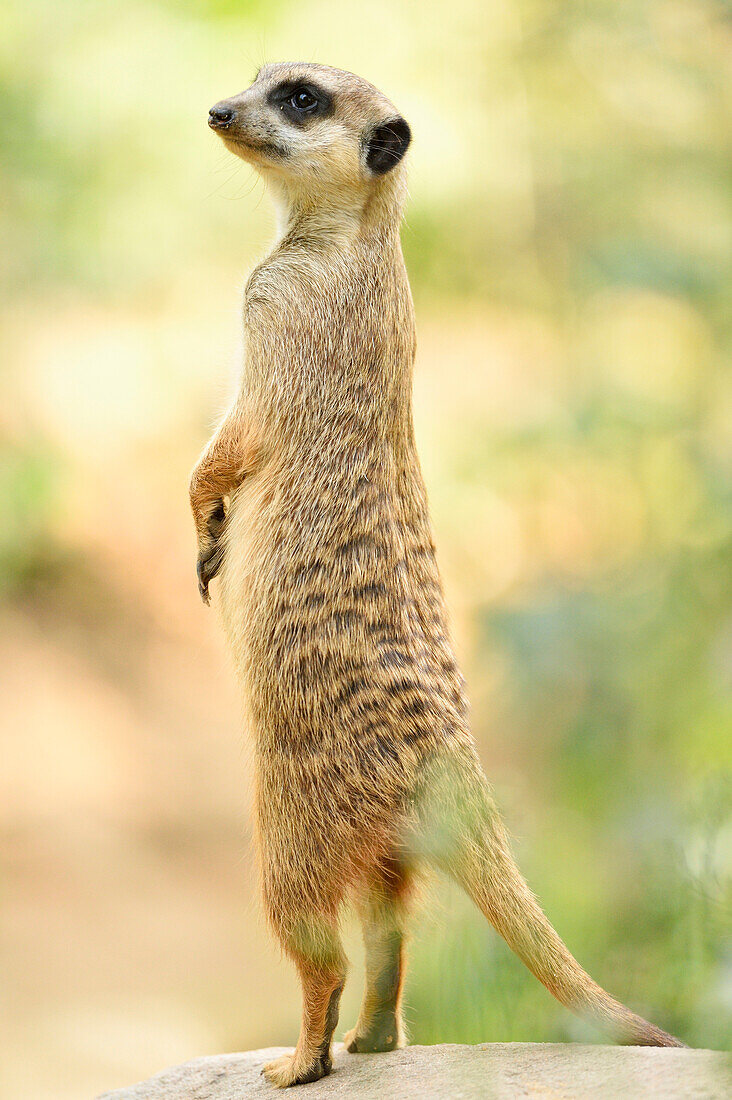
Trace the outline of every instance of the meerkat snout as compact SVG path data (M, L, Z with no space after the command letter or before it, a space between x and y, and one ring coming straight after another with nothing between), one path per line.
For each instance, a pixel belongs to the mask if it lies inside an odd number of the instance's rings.
M235 112L233 108L222 104L217 104L209 110L208 124L213 129L217 129L226 128L233 120L235 116Z

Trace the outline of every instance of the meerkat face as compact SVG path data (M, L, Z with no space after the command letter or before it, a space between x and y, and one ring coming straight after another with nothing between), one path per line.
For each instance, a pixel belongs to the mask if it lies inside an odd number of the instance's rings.
M351 187L363 188L394 170L403 158L411 139L409 126L386 97L366 81L350 73L322 65L303 64L270 64L260 70L250 88L238 95L217 103L209 112L209 126L220 135L228 149L252 165L263 175L271 175L314 192Z

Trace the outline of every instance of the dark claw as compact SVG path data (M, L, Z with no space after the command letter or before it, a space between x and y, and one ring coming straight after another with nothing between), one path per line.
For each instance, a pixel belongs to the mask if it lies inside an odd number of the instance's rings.
M223 548L219 543L214 543L205 555L199 555L197 562L197 572L199 592L203 601L206 605L210 605L209 583L218 573L223 560L224 553Z

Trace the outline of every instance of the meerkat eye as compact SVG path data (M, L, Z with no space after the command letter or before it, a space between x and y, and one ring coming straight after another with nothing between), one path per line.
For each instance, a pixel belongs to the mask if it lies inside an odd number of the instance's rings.
M284 82L271 90L268 95L268 102L280 112L288 122L297 127L307 126L312 119L326 117L334 110L333 97L322 87L309 83L299 83L293 80Z
M318 99L307 89L302 87L295 90L289 98L290 105L297 110L304 113L310 113L318 107Z

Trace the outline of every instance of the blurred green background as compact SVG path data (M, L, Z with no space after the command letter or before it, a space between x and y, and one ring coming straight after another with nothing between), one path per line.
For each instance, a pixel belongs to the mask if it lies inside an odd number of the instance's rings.
M249 762L220 626L197 598L186 478L236 375L239 288L274 232L264 187L206 130L207 107L246 86L264 60L318 60L357 71L387 91L412 123L411 196L403 238L419 315L416 421L459 652L470 682L476 736L528 878L578 959L616 995L694 1045L728 1046L732 1011L730 932L732 832L732 207L732 6L718 0L456 0L448 6L356 0L23 0L0 13L2 336L0 428L0 688L2 703L0 794L1 1095L65 1100L126 1083L198 1054L296 1041L298 983L262 927L248 842ZM406 1002L414 1042L596 1038L552 1000L462 899L440 883L416 928ZM353 965L340 1025L352 1026L362 970L356 927L347 928Z

